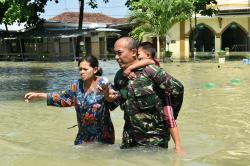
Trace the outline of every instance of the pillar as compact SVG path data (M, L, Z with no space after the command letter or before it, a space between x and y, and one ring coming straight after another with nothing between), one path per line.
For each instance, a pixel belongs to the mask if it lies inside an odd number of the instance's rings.
M181 60L185 59L185 22L180 22L180 58Z
M249 53L250 49L250 17L248 17L248 40L247 44L248 46L247 50Z
M220 49L221 51L221 42L222 44L221 38L221 34L220 33L216 33L215 38L215 52L219 51Z

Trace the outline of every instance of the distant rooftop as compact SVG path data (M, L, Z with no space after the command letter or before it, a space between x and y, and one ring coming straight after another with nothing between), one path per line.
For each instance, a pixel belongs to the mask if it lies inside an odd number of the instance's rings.
M84 18L83 23L97 23L114 24L121 24L129 22L127 18L115 18L99 13L84 13ZM49 21L52 21L65 23L78 24L79 18L79 12L65 12L61 14L49 19Z

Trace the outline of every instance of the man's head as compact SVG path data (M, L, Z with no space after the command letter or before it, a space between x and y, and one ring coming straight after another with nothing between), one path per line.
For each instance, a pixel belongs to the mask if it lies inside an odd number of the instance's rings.
M133 38L129 37L123 37L119 39L115 42L114 48L116 61L117 61L121 68L125 68L125 67L130 65L131 64L136 60L137 52L137 43Z
M155 49L152 43L148 42L144 42L140 44L138 50L138 58L139 60L144 59L154 59L155 57L156 50Z

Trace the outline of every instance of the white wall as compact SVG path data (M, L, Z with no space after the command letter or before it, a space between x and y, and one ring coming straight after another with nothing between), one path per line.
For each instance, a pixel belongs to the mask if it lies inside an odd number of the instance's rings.
M227 4L248 4L248 0L217 0L218 5Z
M180 56L180 23L175 24L170 30L169 33L168 33L172 42L176 42L174 43L170 43L169 48L169 50L173 52L173 53L172 57L177 58L181 57Z

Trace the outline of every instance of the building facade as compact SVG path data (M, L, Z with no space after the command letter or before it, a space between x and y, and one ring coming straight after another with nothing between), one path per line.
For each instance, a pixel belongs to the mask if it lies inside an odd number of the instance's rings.
M80 57L87 54L91 54L101 59L106 59L114 57L113 48L114 43L120 35L120 30L112 28L109 28L109 25L121 24L127 21L126 19L113 18L99 13L84 13L83 28L82 30L78 30L78 26L79 12L65 12L48 20L40 27L38 27L21 32L12 31L7 33L2 30L0 33L0 59L7 60L69 60L78 59L76 52L76 47L77 37L81 37L80 48Z
M190 30L190 22L188 21L175 24L170 30L168 34L169 46L169 50L173 52L173 57L179 59L185 59L190 57L191 46L192 42L191 41L194 36L194 47L195 55L205 56L208 55L215 55L216 57L218 51L225 50L229 50L229 54L237 56L249 54L250 52L250 1L246 0L217 0L218 3L219 13L211 17L199 16L197 18L197 28L195 32ZM193 22L193 28L194 26L194 19ZM195 35L191 34L196 33Z

